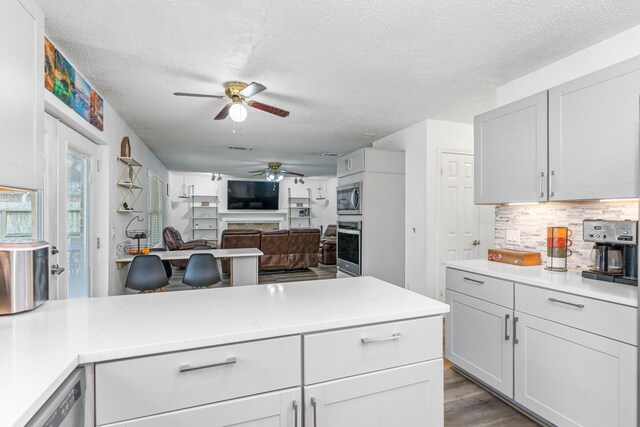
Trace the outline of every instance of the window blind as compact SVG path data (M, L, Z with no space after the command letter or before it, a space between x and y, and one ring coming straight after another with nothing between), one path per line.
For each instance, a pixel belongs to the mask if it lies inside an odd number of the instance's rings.
M149 236L148 243L149 247L154 247L162 243L163 219L163 209L164 183L161 178L149 169L148 171L147 184L147 209L150 235Z

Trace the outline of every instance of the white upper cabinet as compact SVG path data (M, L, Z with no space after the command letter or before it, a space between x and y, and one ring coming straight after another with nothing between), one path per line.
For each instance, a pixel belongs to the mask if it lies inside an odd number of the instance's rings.
M638 161L640 81L640 58L635 58L550 89L549 94L549 200L572 200L638 197Z
M481 204L520 202L547 201L547 92L546 91L476 116L474 126L475 156L475 204Z
M32 189L41 189L43 185L44 171L43 145L44 135L44 16L42 11L33 0L1 0L0 6L0 79L3 83L3 92L0 98L0 145L2 152L0 159L0 185L11 186Z

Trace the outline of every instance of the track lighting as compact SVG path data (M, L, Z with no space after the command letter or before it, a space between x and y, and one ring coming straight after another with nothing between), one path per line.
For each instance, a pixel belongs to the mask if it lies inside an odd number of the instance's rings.
M306 182L301 178L300 177L299 181L302 185L303 184Z
M298 179L297 176L294 180L294 183L297 184L298 183Z

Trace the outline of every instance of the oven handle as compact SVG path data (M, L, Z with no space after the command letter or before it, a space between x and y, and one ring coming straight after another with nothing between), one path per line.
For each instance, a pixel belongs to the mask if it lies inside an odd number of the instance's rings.
M356 235L360 235L362 231L358 230L342 229L338 228L337 231L339 233L349 234Z

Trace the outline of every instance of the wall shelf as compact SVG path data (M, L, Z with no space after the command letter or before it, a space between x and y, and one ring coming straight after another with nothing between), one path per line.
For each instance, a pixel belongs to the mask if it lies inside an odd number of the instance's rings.
M197 195L195 194L191 196L191 227L193 239L204 239L212 243L217 246L218 238L218 195Z
M311 189L307 187L307 195L299 197L291 195L291 188L288 188L288 206L289 228L311 228Z
M139 174L143 165L131 157L117 157L118 164L120 165L120 173L116 185L121 196L117 211L121 213L140 213L143 211L136 209L136 205L142 192L143 188L139 179ZM124 207L126 203L127 208Z

